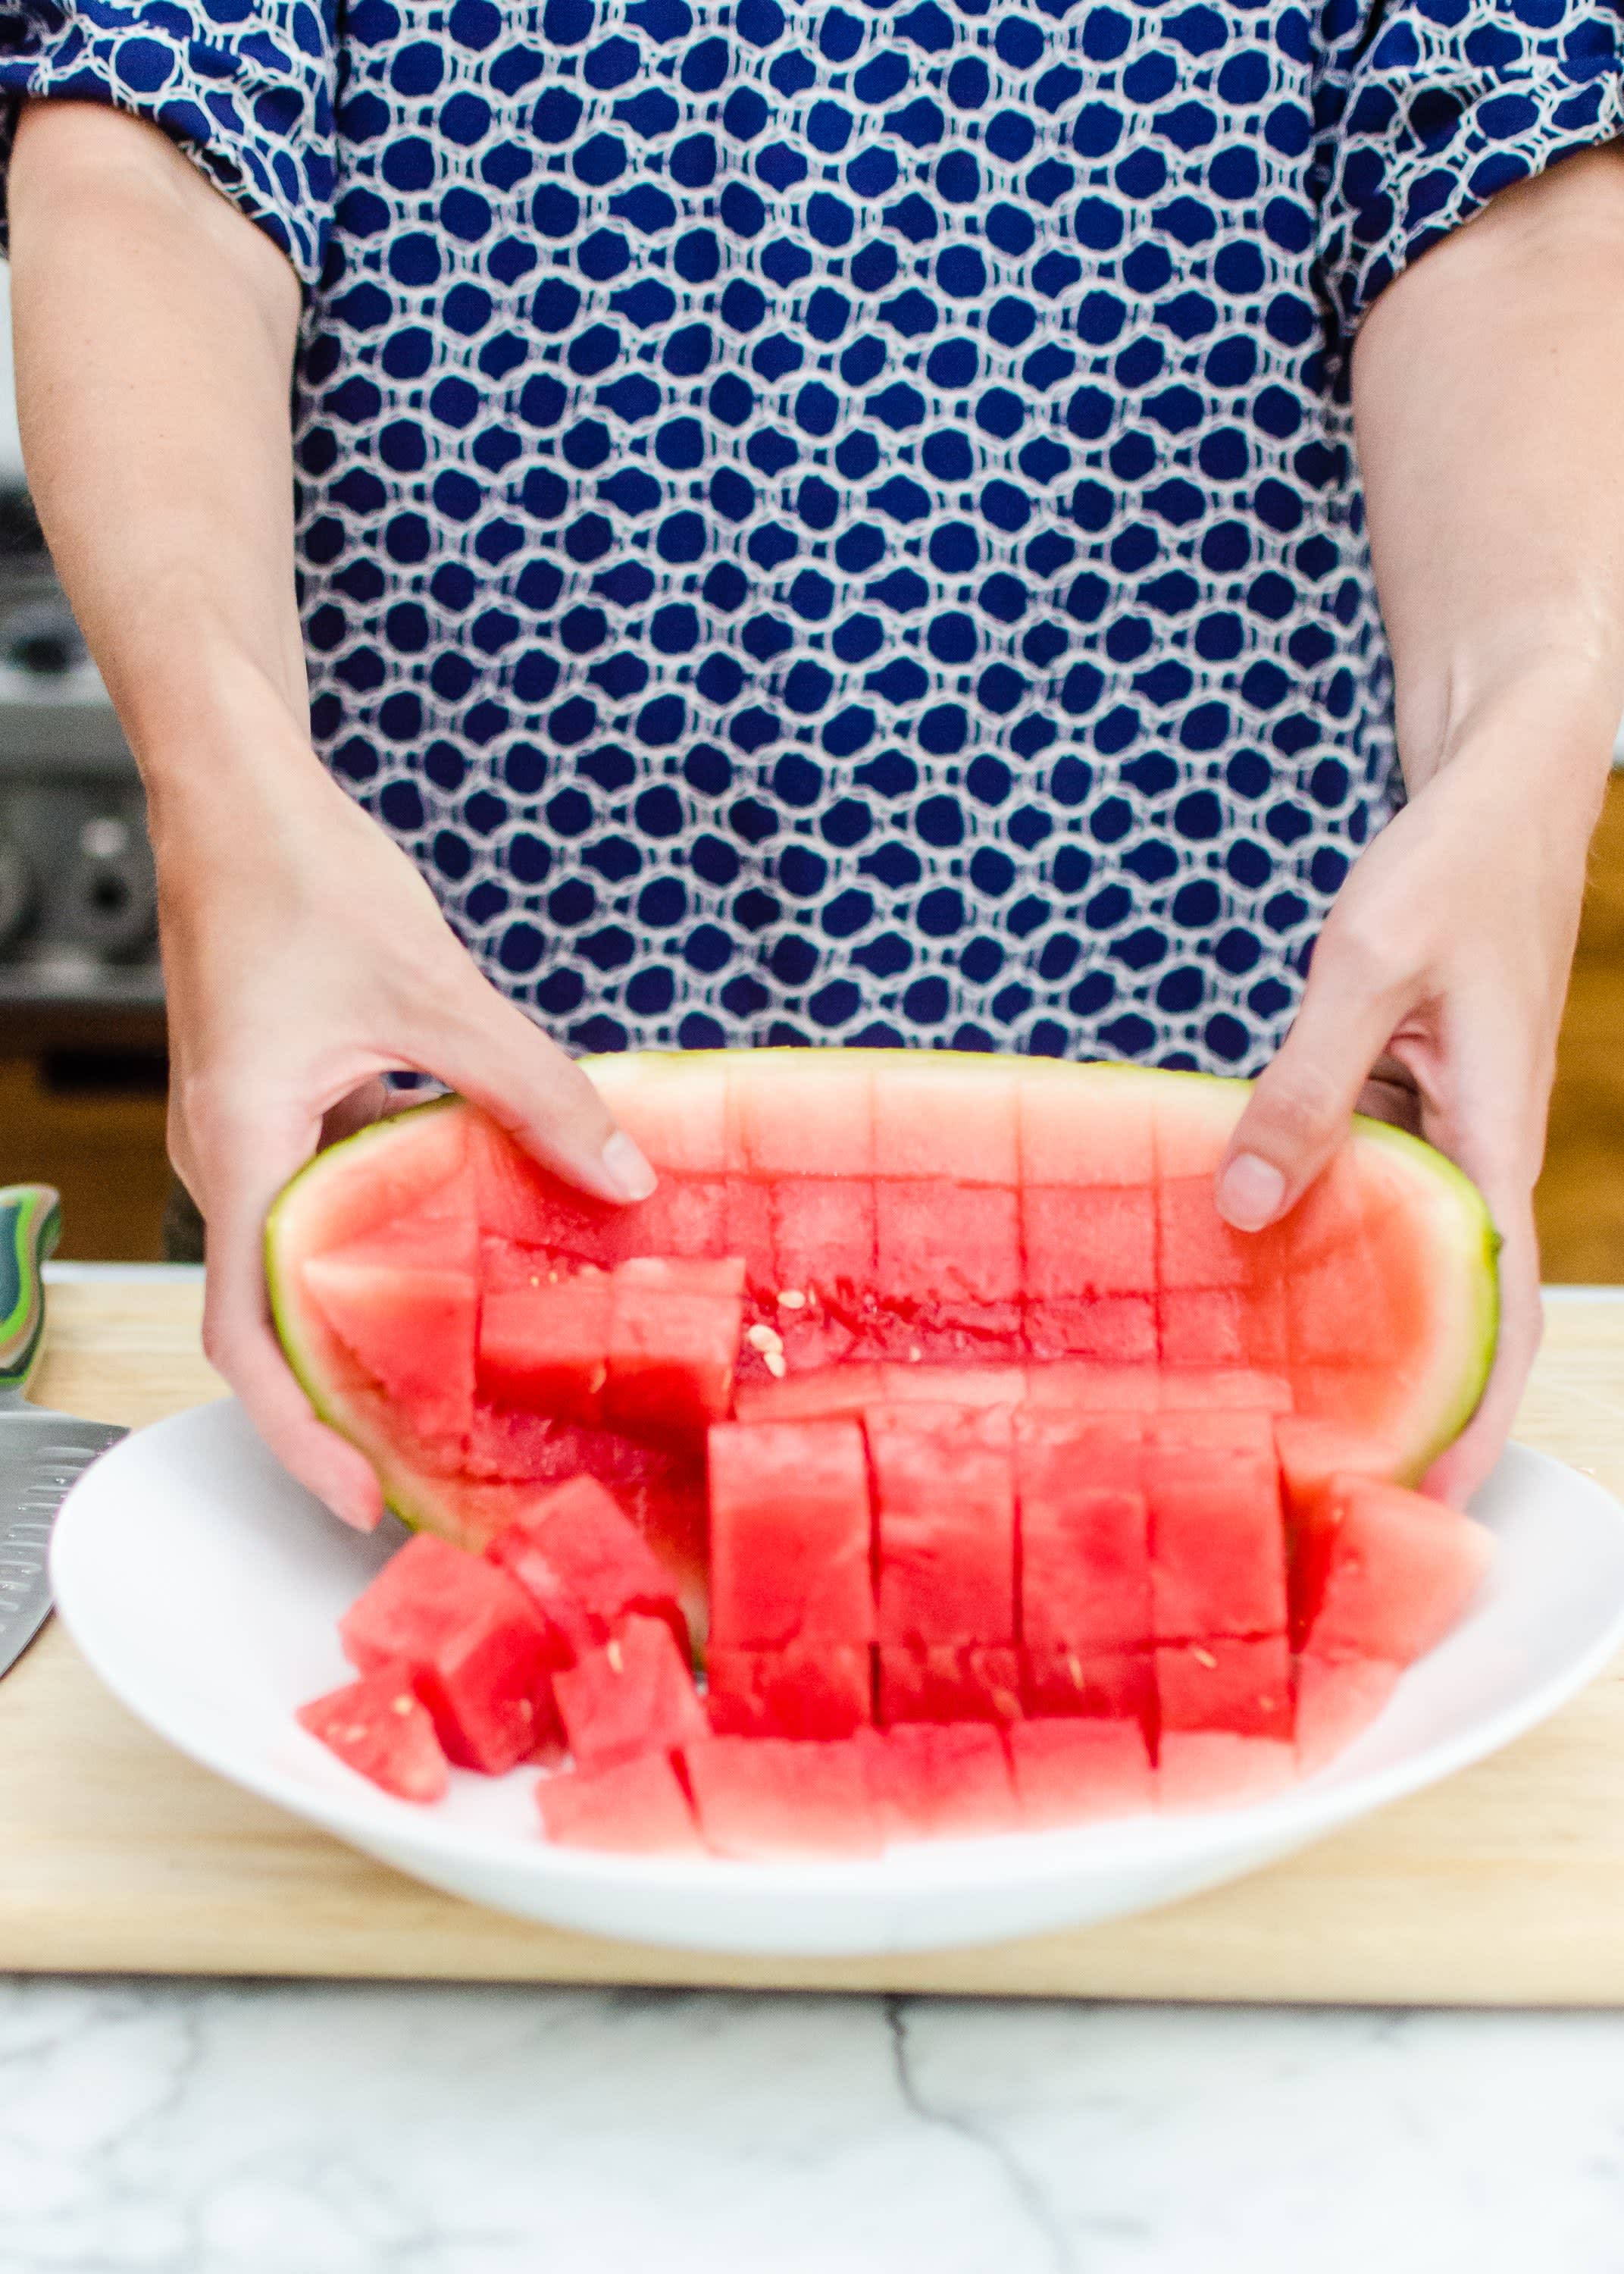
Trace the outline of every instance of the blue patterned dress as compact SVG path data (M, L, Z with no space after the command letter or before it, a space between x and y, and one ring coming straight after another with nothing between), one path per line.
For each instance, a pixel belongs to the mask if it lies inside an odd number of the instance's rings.
M1602 0L1255 0L1255 5L1036 0L0 0L0 86L112 102L158 121L286 252L308 287L297 389L297 546L317 746L434 883L450 918L495 980L575 1046L904 1040L1252 1070L1279 1042L1329 898L1395 797L1389 681L1350 445L1346 352L1361 312L1396 270L1504 185L1624 124L1618 8Z

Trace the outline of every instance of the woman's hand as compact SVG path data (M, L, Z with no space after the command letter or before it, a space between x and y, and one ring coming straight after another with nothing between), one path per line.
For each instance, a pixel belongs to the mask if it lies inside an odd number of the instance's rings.
M1219 1207L1241 1229L1257 1229L1285 1212L1332 1156L1356 1108L1417 1130L1462 1166L1481 1189L1500 1237L1501 1331L1494 1371L1476 1417L1426 1480L1430 1489L1460 1503L1485 1480L1503 1446L1540 1337L1539 1275L1532 1196L1541 1162L1556 1044L1583 887L1586 851L1605 772L1593 757L1583 772L1595 787L1553 795L1550 772L1530 762L1530 748L1568 738L1573 753L1594 750L1606 708L1560 707L1558 690L1546 684L1482 722L1356 863L1320 937L1298 1018L1239 1122L1219 1183Z
M253 748L221 767L218 788L200 792L195 775L184 801L152 800L172 1054L169 1152L207 1224L205 1348L282 1462L343 1518L365 1529L382 1513L379 1485L366 1459L317 1420L283 1361L268 1315L262 1267L263 1223L275 1193L321 1144L357 1127L383 1110L382 1071L408 1066L436 1076L488 1110L527 1150L578 1186L613 1201L636 1201L653 1187L653 1175L583 1073L479 975L410 862L322 772L275 700L237 689L231 732Z

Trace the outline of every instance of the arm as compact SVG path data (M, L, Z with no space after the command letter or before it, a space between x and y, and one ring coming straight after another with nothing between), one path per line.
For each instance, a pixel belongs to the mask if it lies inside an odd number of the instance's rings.
M379 1111L380 1070L412 1065L465 1091L564 1177L613 1200L641 1197L653 1178L583 1074L477 974L410 863L327 776L311 750L294 573L289 395L300 289L282 255L157 130L98 106L49 102L24 112L12 164L13 301L21 425L31 485L61 575L143 772L156 853L172 1050L170 1150L209 1227L205 1345L273 1447L307 1485L354 1522L376 1521L379 1488L363 1457L317 1422L282 1361L267 1316L259 1241L269 1201L319 1143Z
M1395 662L1398 743L1410 801L1354 868L1321 933L1299 1017L1242 1119L1220 1180L1220 1206L1244 1229L1282 1214L1330 1156L1356 1104L1418 1127L1479 1183L1504 1239L1500 1357L1476 1421L1433 1472L1432 1487L1458 1499L1483 1480L1503 1443L1539 1338L1538 1267L1532 1205L1586 862L1624 698L1624 439L1616 403L1624 358L1624 146L1576 156L1495 197L1481 215L1426 254L1380 296L1359 335L1352 372L1356 425L1377 583Z

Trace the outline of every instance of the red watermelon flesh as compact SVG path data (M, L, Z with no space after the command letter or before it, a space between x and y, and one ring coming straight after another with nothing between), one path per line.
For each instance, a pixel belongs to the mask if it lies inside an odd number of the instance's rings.
M550 1629L563 1639L569 1662L605 1640L615 1625L630 1616L658 1619L666 1625L685 1660L691 1650L688 1630L666 1569L605 1486L590 1478L579 1476L537 1497L530 1509L486 1547L486 1556L516 1581Z
M1285 1631L1287 1622L1286 1569L1278 1474L1269 1419L1259 1414L1193 1413L1157 1418L1147 1435L1145 1478L1149 1510L1153 1611L1157 1638L1165 1642Z
M654 1258L627 1261L613 1274L603 1408L605 1421L640 1434L691 1442L729 1412L742 1324L743 1260L721 1262Z
M1157 1809L1171 1814L1251 1805L1276 1796L1293 1783L1297 1772L1294 1751L1289 1741L1224 1730L1166 1732L1159 1743L1156 1778Z
M872 1788L878 1797L891 1837L905 1840L1004 1833L1018 1828L1019 1818L1003 1733L981 1721L953 1723L905 1723L869 1736L865 1742Z
M1017 1807L1025 1827L1037 1830L1146 1812L1154 1806L1154 1785L1151 1758L1140 1728L1128 1721L1039 1719L1025 1721L1010 1728L1006 1737Z
M790 1856L874 1856L883 1845L883 1818L874 1796L865 1742L858 1736L824 1742L722 1736L688 1746L682 1760L705 1845L718 1855L748 1860L774 1860Z
M816 1419L750 1425L720 1424L710 1432L711 1639L726 1646L761 1650L806 1639L867 1643L875 1633L868 1468L861 1430L851 1421Z
M1022 1638L1031 1649L1136 1649L1148 1645L1153 1636L1148 1520L1139 1427L1131 1416L1111 1424L1029 1409L1018 1417L1015 1451L1019 1519Z
M1022 1716L1022 1666L1020 1651L1011 1645L882 1644L877 1650L877 1719L883 1724L961 1721L981 1721L1006 1726Z
M474 1354L480 1293L477 1232L466 1187L459 1185L432 1196L410 1222L377 1227L364 1239L309 1258L303 1268L303 1286L331 1331L394 1405L412 1412L422 1436L459 1442L467 1436L474 1393Z
M1284 1635L1243 1638L1211 1638L1207 1642L1159 1645L1155 1654L1159 1727L1163 1743L1169 1732L1214 1729L1289 1743L1293 1733L1291 1663Z
M688 1665L664 1620L635 1616L622 1619L606 1643L586 1653L554 1679L554 1692L570 1751L583 1767L606 1766L649 1751L671 1753L707 1736L709 1726Z
M712 1645L707 1656L707 1709L710 1728L718 1735L820 1739L846 1736L872 1721L874 1682L871 1648L866 1645L800 1643L771 1651L751 1651Z
M295 1719L350 1767L394 1796L423 1804L442 1798L448 1787L447 1764L429 1713L415 1692L410 1668L402 1663L386 1666L298 1708Z
M1011 1421L1007 1410L993 1407L976 1412L921 1404L878 1409L865 1417L875 1501L875 1552L877 1562L876 1633L884 1643L1012 1645L1015 1639L1014 1507Z
M1308 1653L1295 1661L1295 1738L1298 1774L1306 1776L1329 1763L1368 1728L1386 1707L1403 1671L1399 1665L1372 1658L1328 1656Z
M837 1304L874 1286L876 1271L876 1211L874 1186L865 1179L803 1176L784 1178L771 1187L771 1279L782 1309L782 1296L817 1296Z
M646 1752L597 1769L571 1769L538 1781L536 1800L545 1837L555 1845L640 1855L703 1853L690 1803L667 1754Z
M481 1560L430 1535L418 1535L399 1551L344 1614L338 1631L346 1655L362 1674L406 1666L448 1758L458 1765L500 1775L553 1734L551 1675L557 1651L545 1626L514 1580Z
M1321 1656L1361 1656L1407 1664L1440 1642L1475 1594L1492 1558L1492 1539L1481 1525L1450 1507L1402 1487L1362 1477L1336 1477L1308 1511L1298 1531L1293 1575L1305 1650Z
M553 1273L526 1288L485 1292L478 1329L477 1367L479 1389L487 1399L590 1424L599 1421L607 1373L613 1282L596 1266L587 1266L568 1278Z
M1026 1648L1022 1652L1023 1696L1026 1714L1034 1719L1059 1717L1132 1721L1150 1737L1155 1731L1157 1698L1154 1654L1151 1650L1110 1652Z
M1158 1287L1155 1194L1154 1186L1026 1186L1020 1194L1026 1292L1029 1302L1075 1304L1080 1297L1137 1294L1154 1298Z

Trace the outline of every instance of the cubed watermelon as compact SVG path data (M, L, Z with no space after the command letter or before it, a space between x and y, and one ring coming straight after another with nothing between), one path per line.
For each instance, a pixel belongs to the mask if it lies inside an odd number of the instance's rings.
M1160 1409L1160 1383L1154 1367L1133 1363L1114 1364L1082 1359L1057 1358L1044 1363L1030 1365L1026 1371L1025 1403L1034 1409L1071 1414L1114 1418L1152 1413Z
M1140 1727L1132 1721L1119 1720L1039 1719L1022 1721L1008 1729L1007 1739L1015 1796L1024 1826L1036 1830L1148 1811L1155 1803L1152 1760Z
M1285 1631L1287 1606L1283 1526L1271 1426L1267 1415L1213 1412L1159 1416L1147 1431L1145 1483L1149 1502L1152 1592L1157 1638L1169 1641Z
M874 1171L875 1156L872 1061L858 1053L809 1058L803 1052L772 1050L748 1053L735 1059L730 1070L727 1088L732 1167L759 1178L864 1178Z
M1382 1713L1396 1687L1402 1670L1397 1664L1364 1657L1331 1657L1310 1652L1295 1661L1295 1736L1298 1773L1309 1776L1349 1746Z
M402 1662L386 1666L297 1708L296 1720L348 1766L395 1797L422 1803L440 1800L448 1787L447 1764L428 1711L416 1693L410 1668Z
M395 1258L387 1237L310 1258L302 1271L305 1291L339 1340L388 1396L413 1410L422 1436L457 1443L466 1440L473 1405L479 1285L472 1259L460 1268Z
M690 1650L689 1635L671 1576L605 1486L583 1475L539 1495L518 1520L490 1544L485 1555L517 1581L547 1624L568 1646L561 1665L605 1641L616 1623L632 1615L658 1619L666 1624L684 1657Z
M1019 1818L1003 1733L982 1721L955 1723L904 1723L853 1743L867 1745L873 1788L879 1796L891 1838L906 1840L1002 1833L1019 1828Z
M1019 1303L1023 1275L1018 1193L1006 1187L896 1179L878 1181L875 1188L876 1260L876 1289L883 1301L920 1301L945 1310L974 1313L979 1306Z
M947 1054L917 1050L886 1061L873 1088L874 1171L881 1178L938 1179L1015 1188L1019 1174L1016 1068L1010 1061L984 1060L972 1082L964 1081Z
M874 1682L871 1645L834 1643L801 1643L766 1652L712 1646L707 1654L707 1708L710 1728L718 1735L818 1739L843 1737L872 1722Z
M881 1408L865 1417L875 1496L878 1639L887 1643L1014 1643L1014 1514L1011 1418L1007 1409L994 1407L974 1412L921 1404Z
M1290 1742L1225 1730L1183 1730L1165 1733L1159 1743L1156 1777L1157 1809L1172 1814L1249 1805L1277 1796L1294 1781L1297 1763Z
M1124 1294L1155 1295L1157 1284L1154 1194L1147 1187L1092 1186L1067 1187L1026 1186L1021 1195L1025 1291L1030 1301L1042 1302Z
M1019 1088L1019 1141L1022 1183L1030 1186L1154 1185L1154 1107L1159 1084L1132 1069L1113 1069L1109 1093L1101 1093L1097 1111L1084 1110L1073 1082L1036 1060L1025 1069Z
M441 1746L452 1763L496 1774L513 1767L551 1734L553 1723L551 1674L557 1653L547 1629L520 1587L506 1573L432 1535L417 1535L401 1548L344 1614L338 1630L345 1654L362 1674L405 1666L432 1720Z
M583 1654L573 1667L557 1675L553 1689L570 1751L583 1768L604 1766L650 1751L670 1753L707 1735L709 1726L688 1667L665 1621L635 1616L621 1621L606 1643Z
M1265 1251L1257 1234L1237 1231L1217 1211L1212 1177L1203 1175L1168 1180L1157 1188L1157 1214L1159 1285L1168 1291L1246 1289L1265 1275Z
M878 1721L886 1724L928 1721L983 1721L1004 1725L1018 1720L1023 1714L1021 1653L1011 1645L881 1644L877 1653Z
M545 1836L553 1844L632 1854L703 1854L692 1809L668 1754L646 1752L594 1769L568 1769L538 1781L535 1796Z
M875 1636L868 1467L861 1428L846 1419L720 1424L710 1432L711 1639L725 1647L769 1649L799 1640L865 1643Z
M826 1295L872 1286L876 1269L875 1186L864 1179L801 1177L783 1178L772 1189L773 1275L779 1293L803 1294L816 1291Z
M1401 1487L1363 1477L1333 1476L1323 1495L1308 1506L1297 1532L1294 1582L1305 1649L1322 1657L1363 1656L1405 1665L1440 1642L1474 1595L1492 1560L1492 1538L1480 1524L1450 1507Z
M1109 1652L1026 1648L1021 1653L1023 1699L1026 1714L1033 1718L1078 1718L1132 1721L1148 1735L1155 1728L1156 1690L1154 1656L1150 1650Z
M488 1400L589 1423L598 1422L607 1371L612 1281L595 1267L587 1267L574 1276L537 1274L535 1285L485 1294L478 1336L478 1384Z
M613 1273L603 1410L605 1421L656 1438L693 1439L730 1411L742 1325L744 1265L740 1258L718 1261L641 1257L620 1264Z
M1033 1301L1026 1306L1024 1331L1026 1347L1033 1359L1049 1361L1083 1359L1097 1361L1101 1367L1136 1367L1149 1371L1157 1358L1158 1337L1155 1298L1147 1295L1119 1295L1071 1300L1056 1298Z
M1019 1547L1022 1638L1031 1648L1141 1649L1153 1638L1147 1504L1144 1495L1141 1430L1132 1416L1111 1422L1030 1409L1017 1417L1015 1451Z
M1242 1638L1211 1638L1206 1641L1159 1646L1156 1654L1159 1726L1164 1736L1170 1730L1230 1730L1241 1735L1289 1741L1293 1731L1291 1668L1286 1638L1282 1635Z
M1157 1299L1159 1354L1162 1364L1169 1368L1243 1367L1283 1374L1291 1361L1282 1286L1266 1280L1243 1289L1163 1289Z
M883 1845L883 1820L871 1786L868 1751L863 1738L853 1737L825 1742L720 1736L688 1746L683 1762L704 1843L717 1854L754 1861L791 1856L873 1856Z

